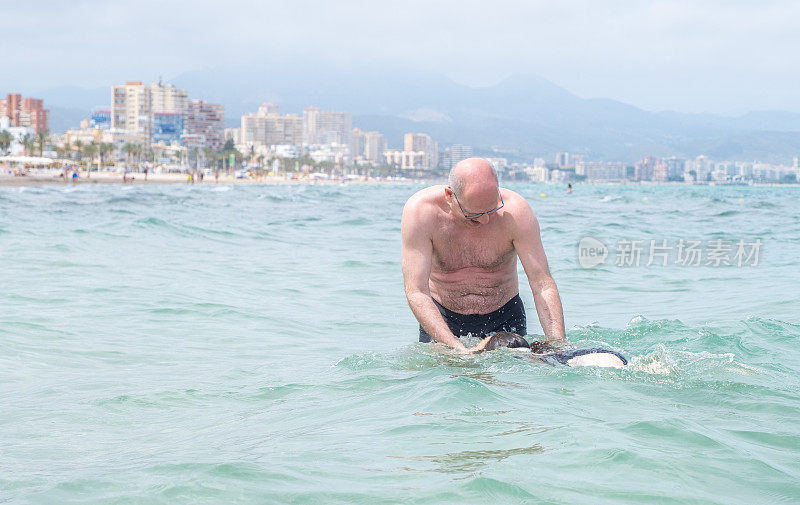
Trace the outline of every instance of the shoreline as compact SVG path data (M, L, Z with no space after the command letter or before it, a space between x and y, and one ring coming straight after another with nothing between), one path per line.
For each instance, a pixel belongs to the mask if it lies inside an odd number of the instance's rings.
M146 182L143 173L129 173L127 182L123 182L123 174L114 172L92 172L91 177L87 178L85 172L81 172L78 178L65 181L59 171L52 174L40 174L20 176L8 174L0 174L0 187L49 186L55 185L66 186L99 184L104 185L140 185L163 184L206 185L290 185L313 184L343 184L432 182L428 180L406 179L365 178L349 179L343 180L339 178L323 179L314 179L306 178L290 179L280 176L269 176L259 179L236 178L226 175L220 177L218 181L212 177L206 177L202 181L198 179L189 183L187 174L175 173L166 173L148 174Z
M303 177L295 179L288 179L283 176L267 176L259 179L237 178L225 174L217 182L213 176L187 183L187 173L161 173L149 174L146 182L143 173L137 172L128 174L133 179L123 183L123 173L113 172L92 172L91 178L86 178L86 172L80 172L79 178L66 181L61 177L61 171L54 171L48 174L41 173L21 176L0 172L0 187L50 186L55 185L68 186L94 184L107 185L111 184L128 185L172 184L227 185L303 185L326 184L420 183L425 184L442 184L444 179L391 179L379 177L368 178L362 177L351 179L332 178L328 179ZM755 182L750 184L698 183L675 182L657 183L650 181L616 182L579 182L572 185L607 186L639 185L644 186L684 186L688 187L705 186L730 187L799 187L800 183ZM564 183L521 181L501 181L501 184L514 183L542 184L560 186Z

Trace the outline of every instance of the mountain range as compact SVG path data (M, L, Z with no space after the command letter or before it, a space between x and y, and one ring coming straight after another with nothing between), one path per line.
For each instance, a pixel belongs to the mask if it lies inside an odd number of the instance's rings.
M314 105L326 110L344 110L353 113L353 125L363 130L381 130L391 147L401 147L404 132L428 133L443 146L455 143L473 145L476 154L507 157L511 160L528 160L538 156L550 160L555 152L566 151L583 155L585 159L633 162L646 155L692 157L702 154L718 160L759 161L789 164L800 152L800 114L786 111L757 111L737 116L649 111L611 99L581 98L542 77L520 74L488 87L469 87L437 74L387 67L344 66L327 63L299 65L293 62L277 61L247 65L237 64L206 68L177 75L168 82L188 90L191 97L225 105L227 126L238 126L241 114L255 111L262 102L275 102L283 113L300 113L305 106ZM37 94L51 111L51 129L58 132L77 125L93 107L108 106L111 86L88 89L68 86L42 90Z

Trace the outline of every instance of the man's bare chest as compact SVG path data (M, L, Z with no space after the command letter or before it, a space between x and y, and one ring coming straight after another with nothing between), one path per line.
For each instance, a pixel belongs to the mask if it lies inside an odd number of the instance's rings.
M433 240L434 266L440 270L446 272L469 268L478 268L488 270L498 270L514 255L514 249L510 238L500 233L467 234L463 233L456 233L446 230Z

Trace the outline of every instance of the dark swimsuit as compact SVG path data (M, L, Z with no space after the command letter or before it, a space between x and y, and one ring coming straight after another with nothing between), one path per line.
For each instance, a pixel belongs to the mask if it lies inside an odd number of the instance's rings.
M517 294L502 307L488 314L460 314L443 307L437 300L433 300L453 334L458 337L470 334L484 338L500 331L506 331L520 335L527 335L525 311L521 297ZM609 353L618 356L626 366L628 364L626 358L618 352L600 348L590 348L586 349L575 349L548 354L540 357L543 361L555 364L566 364L570 359L587 354L598 353ZM431 338L420 325L419 330L419 342L432 342Z
M502 307L487 314L460 314L443 307L437 300L433 300L453 334L458 337L469 334L483 338L499 331L506 331L523 335L527 335L525 311L521 297L517 294ZM432 342L431 338L420 325L419 332L419 342Z

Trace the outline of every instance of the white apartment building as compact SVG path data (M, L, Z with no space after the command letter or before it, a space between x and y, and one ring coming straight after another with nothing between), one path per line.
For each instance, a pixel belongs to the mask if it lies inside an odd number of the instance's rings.
M626 168L624 164L620 162L592 162L582 161L575 164L575 171L576 175L582 175L586 176L586 180L590 182L611 181L620 181L626 179Z
M354 128L352 136L352 146L350 152L352 161L356 164L360 164L381 165L385 163L384 155L383 154L387 146L385 137L377 131L363 132L358 128Z
M150 87L145 86L139 81L129 81L122 85L112 85L111 108L111 128L129 131L135 133L140 143L148 145L152 137L152 92Z
M473 147L459 144L455 144L445 149L442 164L443 168L450 169L459 162L465 159L473 157Z
M533 182L547 182L549 178L549 171L547 167L543 164L539 165L536 165L532 167L526 167L525 171L530 177Z
M415 166L412 168L430 169L435 168L438 164L438 145L429 135L422 133L406 133L404 137L404 152L413 153L421 152L425 155L420 166Z
M384 151L384 157L386 161L386 165L405 170L420 170L427 169L427 154L423 151L411 151L392 149L388 149Z
M364 132L358 128L353 128L351 138L351 142L350 157L354 162L363 161L363 158L366 140Z
M241 145L241 128L224 128L224 139L226 142L229 140L233 141L234 145Z
M188 97L188 91L176 88L174 85L169 84L165 85L160 82L151 84L150 89L152 105L152 111L155 113L172 113L185 115L187 111Z
M304 109L302 121L303 129L303 142L307 145L340 144L348 146L352 145L352 117L350 113L334 111L324 111L316 107L311 106Z
M241 117L241 127L239 132L240 144L247 147L253 147L281 145L303 146L303 119L296 115L290 114L280 116L277 105L266 103L260 106L258 112L245 115Z
M383 154L387 147L387 143L384 135L376 131L364 132L364 150L363 155L364 159L374 165L383 164L384 162L384 158Z

